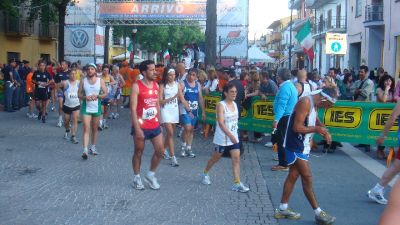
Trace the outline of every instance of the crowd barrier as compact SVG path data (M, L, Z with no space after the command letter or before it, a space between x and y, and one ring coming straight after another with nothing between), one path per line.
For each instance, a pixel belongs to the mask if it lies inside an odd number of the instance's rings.
M395 104L390 103L357 102L345 101L338 101L335 105L328 109L320 109L318 112L319 120L325 124L335 141L359 144L370 144L375 145L378 137L383 129L386 122L389 118ZM264 133L270 133L272 129L272 123L274 118L273 111L273 98L269 98L261 101L260 97L253 97L248 107L243 109L239 123L239 129ZM211 124L215 124L216 105L221 99L221 93L214 92L204 96L206 116L206 123ZM397 136L398 124L397 119L396 122L389 132L384 144L389 147L394 147L398 146ZM316 135L316 139L321 138Z

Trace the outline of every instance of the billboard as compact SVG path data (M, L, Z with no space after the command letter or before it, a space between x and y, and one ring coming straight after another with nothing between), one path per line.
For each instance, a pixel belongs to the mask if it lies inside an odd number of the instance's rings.
M185 1L183 2L102 2L98 3L99 7L99 18L102 19L193 19L206 20L206 1Z
M347 34L337 33L326 33L326 54L343 55L347 54Z
M96 4L96 0L80 0L73 4L68 4L66 13L65 22L66 25L90 24L95 24L96 22L96 17L97 11L93 9L97 9Z
M221 57L235 57L242 58L247 57L248 43L248 27L218 27L217 31L217 35L218 39L217 42L217 52L218 54L221 48ZM219 42L219 37L221 37L221 42Z
M217 5L217 24L220 25L232 25L236 26L240 25L243 26L247 26L248 24L248 0L218 0Z

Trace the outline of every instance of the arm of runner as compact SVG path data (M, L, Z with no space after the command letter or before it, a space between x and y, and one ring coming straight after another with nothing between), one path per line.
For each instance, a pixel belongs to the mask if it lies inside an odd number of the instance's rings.
M400 115L400 102L398 102L395 107L390 116L390 117L386 123L384 129L381 134L376 141L378 145L384 144L383 143L384 139L386 138L387 134L399 115Z
M161 112L160 107L161 109L160 105L160 101L157 101L156 106L157 112L158 120L161 124L162 119L161 116ZM156 83L157 88L159 89L159 85Z
M84 100L86 99L87 101L87 99L83 92L83 83L85 82L81 81L83 82L79 82L79 84L78 95L79 99Z
M238 143L238 141L225 125L224 116L224 109L222 104L220 103L218 103L217 106L217 121L219 126L224 133L229 137L233 144L234 143Z
M205 121L206 117L205 111L205 107L203 98L201 90L201 88L199 85L199 98L200 106L202 113L202 120Z
M184 98L182 90L183 86L181 82L178 87L178 98L181 103L184 107L187 112L189 112L191 117L193 118L193 113L192 115L190 107L188 103Z
M137 138L144 138L144 134L141 128L140 127L138 120L137 111L137 106L139 90L137 83L134 83L132 86L132 91L130 96L131 120L132 126L135 131L134 133Z
M159 102L162 107L165 103L169 102L166 100L168 99L164 99L164 87L165 86L161 85L159 87Z

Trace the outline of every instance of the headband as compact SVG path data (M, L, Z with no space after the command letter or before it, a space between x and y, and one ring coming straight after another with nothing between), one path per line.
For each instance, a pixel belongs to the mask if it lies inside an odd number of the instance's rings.
M329 101L334 104L336 103L336 99L333 98L327 94L322 91L319 93L323 96Z
M171 68L170 68L167 73L168 74L172 72L175 72L175 69Z

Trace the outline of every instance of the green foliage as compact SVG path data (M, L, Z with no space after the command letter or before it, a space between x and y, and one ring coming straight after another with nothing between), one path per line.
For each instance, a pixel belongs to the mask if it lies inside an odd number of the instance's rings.
M144 49L148 49L149 51L158 52L164 51L167 47L169 48L170 53L176 55L180 54L185 43L195 43L203 42L205 37L203 32L200 27L196 27L166 26L141 26L137 28L138 30L136 34L136 43L139 43ZM123 37L124 35L132 37L132 29L135 27L129 26L113 26L113 38ZM168 46L168 43L172 44L168 47Z

